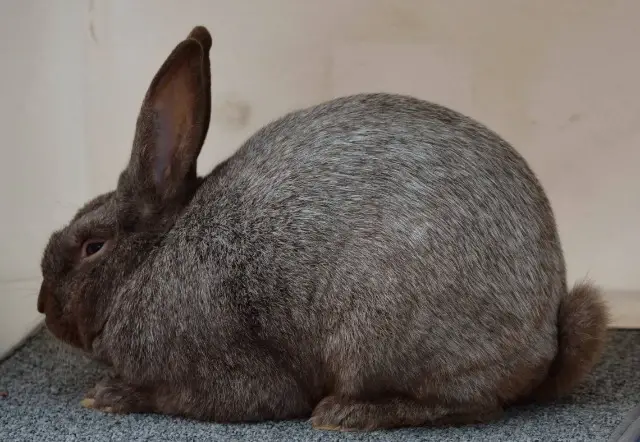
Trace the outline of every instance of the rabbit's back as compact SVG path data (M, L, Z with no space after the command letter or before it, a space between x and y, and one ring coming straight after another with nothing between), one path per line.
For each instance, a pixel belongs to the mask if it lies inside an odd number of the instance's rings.
M461 374L472 364L487 368L486 388L491 388L525 366L538 368L541 361L550 361L556 351L555 320L559 298L566 293L564 263L551 210L539 183L522 158L502 139L481 125L451 110L409 97L383 94L349 96L287 115L263 128L204 182L184 219L186 232L199 229L202 236L215 224L216 251L223 246L224 266L238 270L236 287L250 300L242 304L263 334L283 348L295 348L301 362L322 360L330 370L342 370L345 386L371 376L395 377L399 385L409 385L427 372L436 377ZM237 306L234 293L227 293L229 306ZM495 370L492 364L503 364L502 370Z

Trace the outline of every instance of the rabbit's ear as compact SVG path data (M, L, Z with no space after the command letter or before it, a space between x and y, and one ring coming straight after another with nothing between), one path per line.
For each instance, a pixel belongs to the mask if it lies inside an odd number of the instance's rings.
M204 90L202 93L203 99L205 99L205 113L203 117L203 125L201 145L204 143L208 130L210 121L211 109L211 79L210 58L209 54L212 44L212 37L206 28L202 26L195 26L189 35L188 38L198 41L202 47L203 51L203 64L202 69L204 85L203 84Z
M211 104L209 50L211 46L211 37L204 27L196 27L187 39L177 45L161 67L152 81L144 100L137 123L135 140L130 163L128 169L133 178L134 192L153 196L166 203L174 199L183 200L194 189L197 182L197 159L208 130Z

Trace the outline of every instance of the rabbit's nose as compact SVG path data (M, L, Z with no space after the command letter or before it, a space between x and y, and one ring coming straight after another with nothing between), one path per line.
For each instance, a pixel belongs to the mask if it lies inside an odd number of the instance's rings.
M37 308L39 313L44 313L45 311L45 307L46 299L49 295L49 291L45 281L43 281L39 292L37 304Z

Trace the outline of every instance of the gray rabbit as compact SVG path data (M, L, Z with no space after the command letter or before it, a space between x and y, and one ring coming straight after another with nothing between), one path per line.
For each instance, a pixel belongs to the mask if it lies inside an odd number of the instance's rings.
M161 413L219 422L310 418L316 429L363 430L408 426L460 425L494 420L507 405L561 398L586 377L602 352L609 317L599 291L586 283L567 289L564 259L551 206L535 175L518 153L496 134L474 120L439 105L404 96L383 93L351 95L290 113L262 128L206 177L197 176L196 161L210 126L210 33L199 25L173 51L153 79L142 104L129 163L120 176L115 190L89 201L64 228L52 234L42 259L43 282L37 306L52 334L110 366L109 375L86 395L84 406L115 413Z

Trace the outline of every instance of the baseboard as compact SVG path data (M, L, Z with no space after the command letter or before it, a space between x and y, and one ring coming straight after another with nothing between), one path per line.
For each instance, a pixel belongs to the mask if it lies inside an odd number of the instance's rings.
M611 324L612 328L640 328L640 291L606 291L606 300L609 306L611 315Z

